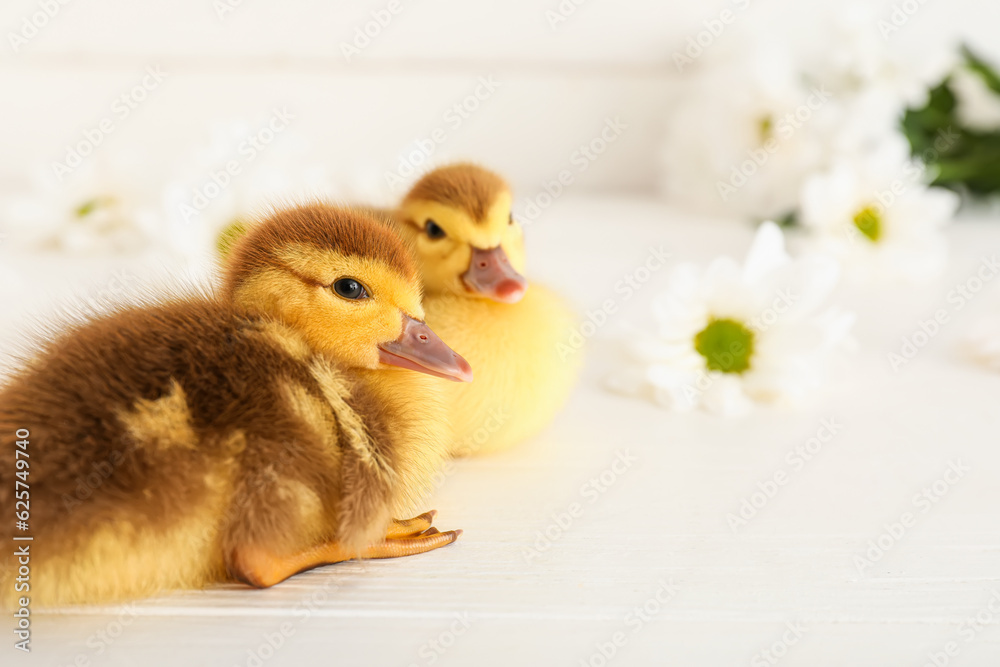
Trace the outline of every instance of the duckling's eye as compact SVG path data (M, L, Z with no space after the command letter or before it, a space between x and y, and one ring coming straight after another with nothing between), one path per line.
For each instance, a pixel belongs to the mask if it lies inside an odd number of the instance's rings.
M333 285L334 291L343 298L351 300L358 300L368 298L369 296L364 286L359 282L352 278L343 278L336 281Z
M513 215L511 212L509 219L509 225L513 225L514 224L514 220Z
M430 239L437 240L445 237L446 233L435 221L428 219L425 225L425 231Z

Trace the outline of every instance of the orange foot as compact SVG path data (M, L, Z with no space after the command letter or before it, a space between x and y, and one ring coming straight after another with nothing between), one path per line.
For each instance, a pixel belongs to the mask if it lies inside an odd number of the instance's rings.
M228 568L235 578L257 588L268 588L298 573L323 565L346 561L355 557L336 542L329 542L292 555L279 556L256 547L247 547L235 549ZM359 557L363 559L379 559L403 557L427 552L454 543L464 531L458 530L442 532L431 526L437 511L431 511L412 519L392 521L383 540L366 548Z

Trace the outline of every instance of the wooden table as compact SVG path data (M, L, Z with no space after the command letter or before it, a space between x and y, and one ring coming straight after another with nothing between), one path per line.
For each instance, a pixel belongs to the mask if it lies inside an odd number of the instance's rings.
M975 273L984 257L1000 251L1000 220L970 214L948 231L953 250L948 276L924 288L843 287L837 299L858 312L858 352L845 357L816 403L798 412L769 408L729 421L701 413L679 415L604 392L599 381L616 360L612 335L625 321L642 322L668 271L657 273L590 342L584 375L567 408L542 436L500 456L456 462L427 507L438 508L441 527L466 529L454 546L410 559L341 564L312 571L265 592L233 587L168 596L121 607L76 609L34 615L33 652L29 658L3 647L3 665L418 665L804 665L1000 665L1000 376L965 362L955 347L969 327L1000 304L1000 279L955 313L946 294ZM722 252L742 257L753 231L745 225L681 215L646 200L563 198L527 230L533 276L569 294L584 312L615 296L614 283L660 245L678 261L704 261ZM22 254L4 259L23 283L23 294L7 294L3 325L8 337L24 311L68 285L109 275L118 266L110 261L66 263ZM910 363L894 373L886 356L939 308L948 308L951 318Z

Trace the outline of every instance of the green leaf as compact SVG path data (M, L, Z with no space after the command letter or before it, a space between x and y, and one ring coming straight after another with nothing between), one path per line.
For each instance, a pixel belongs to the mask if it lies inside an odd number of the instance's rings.
M965 127L959 118L957 102L950 76L929 91L927 103L923 107L906 109L900 126L910 145L912 154L925 162L935 176L932 184L975 195L989 195L1000 192L1000 131L984 132ZM1000 94L1000 77L991 66L964 47L963 52L967 66L978 74L990 88Z
M795 227L799 225L799 221L795 210L792 210L781 216L778 216L772 219L779 227L785 229Z

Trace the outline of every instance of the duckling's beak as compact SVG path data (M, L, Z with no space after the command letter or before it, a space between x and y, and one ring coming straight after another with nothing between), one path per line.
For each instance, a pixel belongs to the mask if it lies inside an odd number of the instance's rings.
M403 331L397 340L379 345L379 354L381 363L424 373L458 382L471 382L473 378L472 370L468 362L449 347L424 323L403 314Z
M509 259L501 246L486 250L473 247L469 270L461 277L469 290L502 303L517 303L524 296L528 285L526 279L511 267Z

